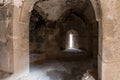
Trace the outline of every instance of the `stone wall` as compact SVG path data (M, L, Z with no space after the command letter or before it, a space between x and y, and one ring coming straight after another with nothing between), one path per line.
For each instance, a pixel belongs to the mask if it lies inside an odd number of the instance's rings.
M0 6L0 70L11 72L13 72L13 53L12 55L13 51L13 45L12 34L13 36L12 31L13 31L12 28L12 18L11 20L12 16L12 7L8 5L9 6Z
M101 0L102 16L102 32L103 30L102 34L103 38L102 39L102 54L100 54L100 63L99 63L101 67L102 73L101 71L102 76L101 74L101 80L119 80L120 78L119 76L120 72L119 74L120 68L119 69L120 65L120 34L119 36L120 32L120 26L119 28L120 24L120 1L118 0Z

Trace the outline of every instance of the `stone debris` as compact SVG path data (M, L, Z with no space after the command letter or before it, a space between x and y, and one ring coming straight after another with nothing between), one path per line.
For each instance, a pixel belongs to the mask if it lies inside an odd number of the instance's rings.
M87 70L86 73L83 74L82 80L95 80L95 79L92 74L92 70Z

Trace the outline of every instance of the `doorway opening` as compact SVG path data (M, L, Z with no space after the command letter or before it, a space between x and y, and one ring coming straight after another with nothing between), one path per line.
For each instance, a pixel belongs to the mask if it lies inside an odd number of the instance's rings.
M68 49L72 49L76 48L77 50L78 46L78 38L79 40L77 32L75 30L71 30L67 32L66 39L66 44L67 42L66 48Z
M71 48L69 49L74 48L74 41L73 40L74 38L72 33L70 33L69 36L69 47L67 48Z
M30 62L31 68L30 66L31 72L32 74L39 73L39 74L44 73L41 75L37 75L34 77L40 77L47 80L58 80L56 79L67 80L73 79L77 80L78 78L81 79L86 72L91 72L95 75L90 75L93 77L97 80L97 76L98 70L97 65L98 65L97 61L98 49L98 24L95 17L95 13L91 4L88 0L83 1L83 3L79 2L81 5L76 4L74 5L66 4L66 1L65 1L58 3L57 1L55 2L53 0L49 1L42 1L44 2L39 1L35 4L31 13L30 24ZM64 8L66 10L61 10L63 9L61 5L62 4L68 6ZM50 5L52 4L57 4L56 7L59 7L57 8L53 8L55 7ZM49 4L49 7L44 7ZM66 75L64 77L63 73L64 74ZM54 12L50 11L54 10ZM82 68L79 66L83 66ZM74 66L69 66L72 65Z

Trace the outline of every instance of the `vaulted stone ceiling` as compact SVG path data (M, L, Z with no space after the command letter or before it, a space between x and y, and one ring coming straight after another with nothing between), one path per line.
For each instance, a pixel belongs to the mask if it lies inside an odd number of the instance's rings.
M71 10L71 12L78 16L79 17L86 23L90 23L95 21L95 16L93 12L94 12L91 4L89 0L41 0L43 1L39 1L35 4L34 9L39 12L39 13L43 18L47 20L56 21L67 12Z
M65 11L69 9L69 6L66 5L66 1L64 0L49 0L45 1L39 2L35 5L40 8L37 9L37 11L41 12L38 10L41 10L44 14L44 16L45 14L48 20L53 20L54 21L58 19Z

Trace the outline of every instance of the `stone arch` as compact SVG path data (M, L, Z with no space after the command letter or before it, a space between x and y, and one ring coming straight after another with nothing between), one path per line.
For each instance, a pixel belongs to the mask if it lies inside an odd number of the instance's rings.
M21 7L20 14L20 19L19 20L24 22L28 22L29 23L30 12L32 11L34 4L38 1L40 0L34 0L28 1L30 0L25 0L22 5ZM27 18L24 17L27 16Z
M100 21L101 19L101 14L102 16L101 11L101 4L100 0L90 0L91 3L95 12L96 20L96 21Z
M32 11L34 4L38 1L40 0L30 0L32 1L25 0L23 3L22 7L21 5L21 9L20 14L21 12L20 20L24 20L25 19L27 21L29 21L28 18L29 20L29 16L27 19L23 18L25 17L21 15L25 15L30 16L30 14L28 14ZM90 0L91 3L95 12L96 20L97 21L101 20L101 10L100 1L98 0Z
M19 31L20 33L24 33L24 36L20 36L21 41L24 41L21 43L18 43L20 42L15 39L14 41L18 44L17 46L21 46L22 43L22 47L23 46L26 44L28 45L26 46L25 46L24 50L26 49L27 51L26 50L27 53L23 55L26 57L23 57L23 60L27 60L28 61L24 62L24 64L22 62L22 61L20 61L18 61L22 59L18 59L17 58L18 56L22 54L20 53L21 52L24 52L19 50L19 49L16 49L15 53L14 51L15 55L15 57L14 61L16 58L17 60L14 62L15 67L14 65L14 67L15 71L14 69L15 72L19 71L24 68L28 68L27 72L29 72L29 53L28 55L29 45L28 47L29 38L28 38L27 39L23 37L26 36L28 37L29 34L28 31L29 33L28 29L29 31L29 24L30 12L31 12L34 5L37 1L40 1L38 0L34 0L28 1L30 0L25 0L22 5L22 6L17 9L19 9L19 13L18 16L19 14L19 19L17 23L17 27L15 23L15 30L16 28L17 30L19 25L20 30L19 28ZM95 0L90 0L94 9L96 17L96 21L100 22L99 23L99 27L100 25L99 30L100 34L101 34L101 29L102 31L101 26L101 15L100 2ZM21 26L25 27L27 29L25 30L24 30L20 28ZM101 35L100 35L99 39L101 42ZM21 64L18 65L16 65L20 62L21 62L21 63ZM16 51L18 50L20 51L20 52L18 52ZM17 34L13 33L16 34L12 36L14 36ZM23 40L25 39L28 41ZM101 43L100 41L99 46ZM24 32L27 31L27 33ZM16 56L16 55L18 55L17 57ZM23 65L21 65L22 63L23 64ZM20 47L16 47L18 48ZM17 53L19 54L17 54L16 53ZM26 64L28 65L25 65Z

